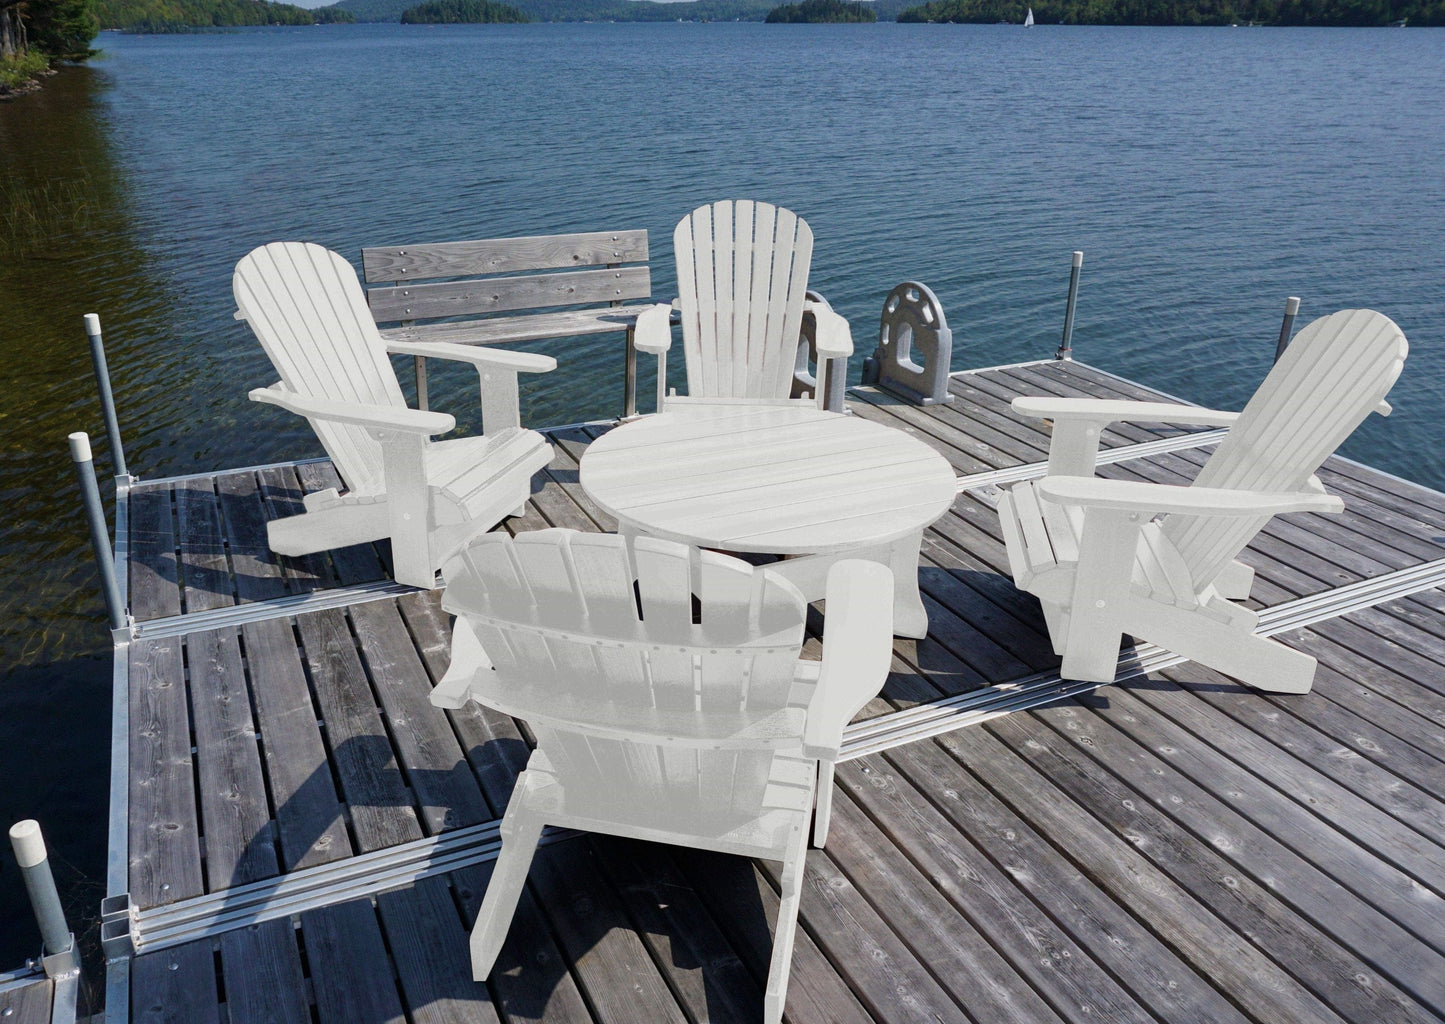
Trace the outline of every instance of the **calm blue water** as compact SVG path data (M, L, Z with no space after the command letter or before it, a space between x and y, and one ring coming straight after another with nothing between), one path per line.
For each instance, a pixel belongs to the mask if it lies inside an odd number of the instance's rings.
M929 283L946 303L959 368L1048 356L1059 341L1070 249L1087 251L1074 349L1080 358L1198 401L1237 408L1267 369L1285 295L1302 296L1301 322L1344 306L1370 305L1397 319L1413 346L1392 419L1367 423L1345 452L1428 484L1445 487L1445 429L1438 411L1445 372L1445 215L1445 36L1438 31L1157 29L960 26L671 25L357 26L173 37L102 36L105 57L0 110L0 180L72 183L83 192L52 237L20 258L0 258L0 340L7 519L0 560L6 582L0 626L0 820L40 815L64 859L60 874L77 911L94 912L103 880L109 662L63 445L69 429L99 431L79 325L82 312L99 311L106 325L131 470L150 476L319 454L305 425L244 398L274 375L245 328L231 320L230 268L252 246L277 239L313 239L358 260L361 245L628 227L652 232L655 295L672 296L671 227L690 208L721 197L761 198L799 211L816 231L813 283L853 322L859 349L871 350L880 302L892 285L911 276ZM526 383L524 417L536 425L615 414L621 404L618 341L576 342L554 374ZM14 871L0 874L1 966L35 951ZM467 409L470 382L441 373L439 407Z

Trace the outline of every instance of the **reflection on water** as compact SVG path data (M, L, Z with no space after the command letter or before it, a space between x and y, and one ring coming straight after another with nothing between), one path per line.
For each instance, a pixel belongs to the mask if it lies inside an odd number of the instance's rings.
M165 303L129 226L129 201L105 122L104 74L82 67L51 77L41 91L0 106L0 443L0 500L5 510L0 559L0 826L30 816L42 821L72 926L79 930L94 918L103 889L110 684L109 642L99 624L103 617L64 437L75 428L99 432L89 358L80 324L83 313L101 308L109 313L107 325L123 333ZM39 949L17 871L0 871L0 920L14 926L0 927L0 967L11 967ZM101 437L98 469L110 472Z
M105 58L47 81L45 90L0 107L0 491L7 514L0 542L0 822L38 815L56 841L68 894L92 914L99 901L76 878L103 878L109 676L101 613L63 438L88 428L108 469L80 316L102 315L131 469L152 476L319 454L304 421L246 401L246 391L275 379L257 344L231 316L230 269L254 245L285 238L318 241L357 261L362 245L621 228L649 230L655 296L673 296L671 228L693 206L724 197L762 198L802 213L817 235L812 282L852 322L859 351L869 351L882 299L899 280L921 278L942 298L953 333L957 369L1049 356L1057 343L1071 248L1087 251L1074 347L1080 358L1205 403L1238 408L1267 369L1285 295L1302 295L1304 319L1354 304L1384 309L1407 331L1413 350L1389 421L1371 420L1346 452L1431 485L1445 486L1445 423L1436 412L1445 370L1445 250L1439 245L1445 106L1427 83L1445 80L1445 50L1431 31L1137 29L965 26L656 25L403 26L365 25L167 37L102 35ZM569 342L557 371L524 382L523 413L530 424L567 422L616 412L622 391L616 338ZM474 375L438 367L433 396L450 413L475 409ZM0 968L34 951L28 928L0 928ZM0 922L24 920L15 873L0 870Z

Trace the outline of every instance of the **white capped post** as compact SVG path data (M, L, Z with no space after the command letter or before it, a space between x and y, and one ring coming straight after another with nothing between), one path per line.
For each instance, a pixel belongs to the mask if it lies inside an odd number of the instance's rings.
M14 824L9 831L11 845L20 868L36 919L40 927L45 954L53 956L73 949L73 937L65 919L49 863L44 841L38 822L31 818Z

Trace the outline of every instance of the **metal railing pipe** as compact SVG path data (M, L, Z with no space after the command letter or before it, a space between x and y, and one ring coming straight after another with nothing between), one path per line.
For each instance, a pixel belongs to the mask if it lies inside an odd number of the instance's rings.
M1074 251L1072 255L1071 270L1066 307L1066 313L1061 343L1055 355L1058 360L1072 359L1072 338L1079 281L1084 255L1082 251Z
M103 594L112 632L124 630L129 626L115 573L114 564L104 512L95 475L89 438L85 432L76 432L69 435L70 450L80 485L93 548L100 573Z
M1300 297L1290 296L1287 300L1276 349L1275 362L1282 356L1291 339L1293 324L1300 305Z
M52 956L70 950L72 943L71 932L65 919L59 896L48 861L47 852L38 822L30 819L13 824L8 833L41 933L45 953Z
M113 457L116 476L128 476L112 388L103 343L99 317L95 313L84 314L84 322L89 341L91 353L107 434Z

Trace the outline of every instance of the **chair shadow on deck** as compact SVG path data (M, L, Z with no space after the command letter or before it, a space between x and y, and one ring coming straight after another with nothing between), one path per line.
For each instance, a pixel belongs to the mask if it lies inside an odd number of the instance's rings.
M512 1018L543 1020L552 1012L569 1019L600 993L579 994L576 987L617 986L603 1001L640 990L671 1002L670 987L704 1001L690 1010L711 1021L754 1021L760 1018L771 942L769 915L753 861L610 836L578 833L540 846L507 940L486 985L472 981L468 936L492 872L492 862L439 870L439 875L344 902L367 905L378 896L378 927L384 931L405 1003L412 1014L433 1003L463 1006L494 1001ZM330 762L310 774L246 848L227 887L269 879L278 860L288 873L338 861L337 844L365 852L420 838L429 822L442 821L441 833L484 822L461 817L436 801L435 794L480 783L501 813L517 772L531 751L520 739L493 739L450 769L415 769L403 774L386 737L357 735L330 749ZM354 973L391 969L345 956L329 957L320 942L307 943L309 972L339 972L348 986ZM333 769L386 797L364 804L338 801ZM299 994L279 988L252 994L261 1001L290 1002ZM383 949L380 933L353 938L353 949ZM397 1009L386 996L376 1004L376 1020L387 1020ZM607 950L589 967L574 966L600 945ZM398 930L398 914L429 917ZM357 984L362 1003L373 985ZM238 901L221 913L241 909Z

